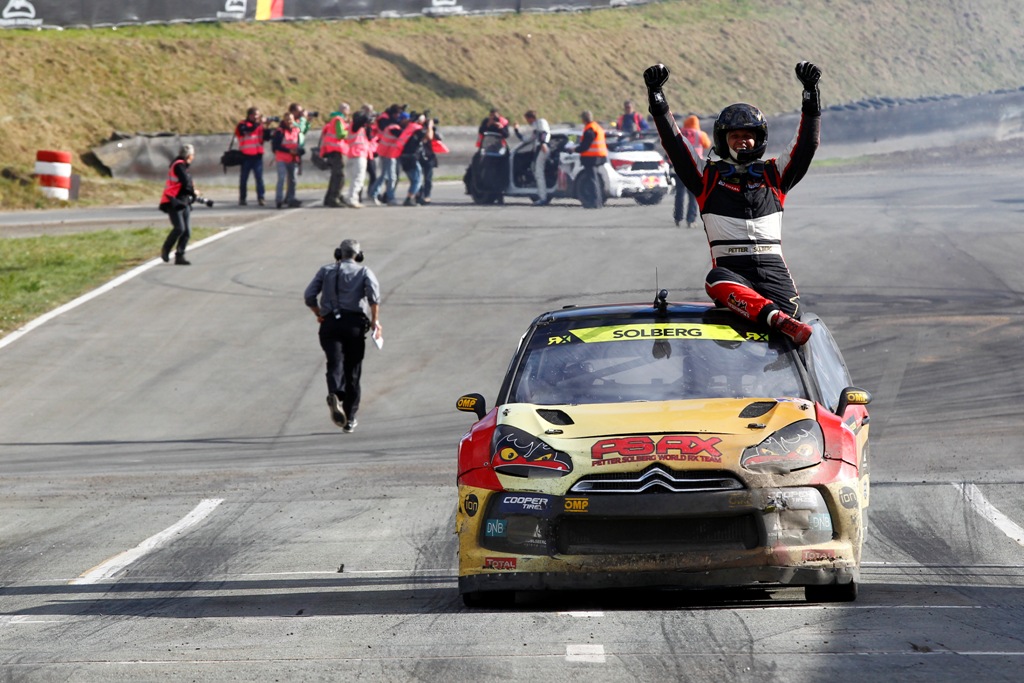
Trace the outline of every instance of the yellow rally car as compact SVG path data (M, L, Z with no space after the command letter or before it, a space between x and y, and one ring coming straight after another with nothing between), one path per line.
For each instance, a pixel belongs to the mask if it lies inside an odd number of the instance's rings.
M500 605L513 600L516 591L651 587L692 588L804 586L808 601L855 600L868 501L868 392L853 387L843 358L826 326L813 314L802 318L814 331L803 348L712 305L668 303L664 289L652 304L570 307L538 316L522 339L490 412L479 393L460 397L457 409L476 413L478 420L460 442L458 456L459 589L467 606Z

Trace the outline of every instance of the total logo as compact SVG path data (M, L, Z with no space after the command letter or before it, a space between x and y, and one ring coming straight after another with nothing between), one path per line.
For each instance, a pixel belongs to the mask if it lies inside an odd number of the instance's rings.
M507 570L515 570L517 567L517 558L511 557L486 557L484 560L484 569Z
M36 11L32 3L28 0L9 0L0 15L0 26L6 27L29 26L40 26L43 22L43 18L36 18Z

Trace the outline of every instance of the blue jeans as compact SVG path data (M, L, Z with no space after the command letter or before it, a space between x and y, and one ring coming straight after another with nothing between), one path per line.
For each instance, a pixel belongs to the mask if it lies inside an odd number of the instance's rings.
M285 203L292 203L295 199L295 194L296 174L297 164L293 162L289 162L277 161L277 172L276 201L278 204ZM287 193L284 192L285 184L287 179Z
M408 176L410 183L408 194L413 197L417 195L421 189L423 177L422 169L419 161L413 157L401 157L402 171Z
M382 162L381 171L370 187L369 194L370 200L378 195L381 185L385 184L385 202L390 204L394 199L395 189L397 178L397 159L380 157Z
M696 222L698 217L698 209L695 197L682 183L676 175L675 197L675 201L673 217L677 224L681 222L683 217L683 209L684 201L686 204L686 221L688 224Z
M251 171L255 178L257 199L263 199L265 195L265 190L263 176L263 157L260 153L259 155L245 155L243 162L240 168L240 193L239 198L242 202L246 201L248 180Z

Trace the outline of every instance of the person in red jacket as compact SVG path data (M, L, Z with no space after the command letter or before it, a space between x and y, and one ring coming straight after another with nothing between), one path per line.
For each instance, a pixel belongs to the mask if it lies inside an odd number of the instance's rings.
M787 193L802 179L809 168L820 139L820 99L818 84L822 69L804 60L796 65L795 74L803 89L801 118L794 139L781 156L762 161L767 145L768 124L762 112L750 104L738 103L725 107L717 118L713 131L713 151L720 158L703 160L679 130L662 91L670 70L661 63L648 68L643 73L648 90L650 107L665 150L680 180L697 199L711 250L712 268L706 277L705 289L713 301L741 316L780 331L798 345L808 342L813 329L800 321L799 295L782 253L782 215Z
M698 215L698 209L695 197L676 176L675 199L673 215L675 224L678 228L683 219L683 213L684 199L686 206L686 219L688 228L695 228ZM688 141L697 156L702 157L710 150L711 146L710 138L700 127L699 117L690 114L684 121L683 127L680 132Z
M270 136L270 131L265 127L266 121L257 107L250 107L247 112L246 118L237 125L234 133L239 149L243 155L243 162L240 169L239 205L246 206L248 180L251 172L255 179L257 199L260 206L264 205L265 190L263 176L263 165L264 143Z
M348 118L350 111L350 106L344 102L339 105L337 110L331 113L329 118L322 130L320 141L320 155L328 163L330 170L328 186L323 202L326 207L340 208L344 206L343 190L345 185L345 168L348 151L348 140L350 125Z
M635 103L631 100L625 100L623 107L623 114L618 117L617 124L617 129L622 132L627 133L634 137L638 136L644 131L649 130L649 125L639 113L635 109Z
M286 205L290 208L300 207L302 203L295 198L296 175L301 161L300 131L294 122L293 114L287 112L282 116L280 125L272 134L272 147L277 165L276 206L279 210Z
M190 165L194 159L194 146L190 144L183 144L176 158L170 163L164 190L160 199L159 208L169 215L172 228L161 249L161 259L168 263L171 250L175 249L175 265L192 265L185 257L185 251L191 235L190 219L191 203L197 195L189 170Z

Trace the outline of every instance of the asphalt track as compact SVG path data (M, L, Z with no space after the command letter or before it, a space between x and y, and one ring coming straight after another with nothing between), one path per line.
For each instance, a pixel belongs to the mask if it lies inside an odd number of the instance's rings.
M1024 164L1019 158L969 166L816 169L788 198L786 252L807 306L827 319L859 385L872 391L872 503L860 598L850 605L808 605L795 590L766 594L599 594L526 600L510 611L468 610L458 598L455 577L455 445L471 419L453 408L458 394L479 390L492 400L515 343L535 314L570 303L650 300L660 285L676 300L700 299L708 257L703 232L674 228L668 206L640 207L621 199L596 212L563 201L542 210L514 201L503 207L473 207L455 184L441 187L435 207L350 210L213 209L195 220L243 228L191 251L189 268L156 264L0 347L0 673L8 680L345 680L1018 681L1024 661L1024 463L1020 456L1024 402L1022 347ZM359 429L345 436L329 422L315 321L300 299L306 283L343 237L359 237L383 287L384 350L369 350Z

